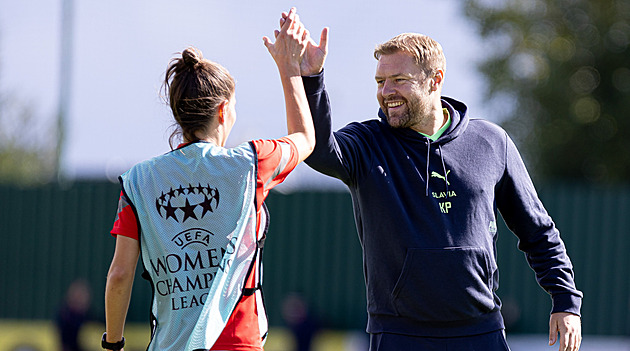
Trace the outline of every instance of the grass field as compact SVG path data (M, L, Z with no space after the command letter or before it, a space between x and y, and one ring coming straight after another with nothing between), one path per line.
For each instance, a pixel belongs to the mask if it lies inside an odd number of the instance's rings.
M49 321L0 320L0 351L59 351L58 339L54 325ZM315 339L312 351L367 351L367 336L361 331L352 332L338 331L324 331ZM630 337L616 337L590 336L586 335L580 351L630 351ZM558 350L558 345L547 346L547 335L508 335L508 343L512 351L549 351ZM127 344L124 351L145 351L149 340L149 332L148 325L131 324L127 326L125 333ZM268 340L265 346L265 351L293 351L293 340L291 335L287 330L280 328L275 328L270 331ZM100 351L100 339L105 326L98 323L90 323L82 331L81 338L87 351Z
M0 320L0 351L60 351L56 328L53 323L49 321ZM362 332L352 333L329 331L322 333L314 342L314 351L357 350L365 350L365 340ZM150 333L148 324L132 324L127 326L125 332L126 344L125 351L144 351L148 345ZM291 335L287 330L280 328L270 330L269 337L265 346L265 351L291 351L293 347L293 340ZM105 326L98 323L89 323L83 329L80 336L86 351L100 351L100 341Z

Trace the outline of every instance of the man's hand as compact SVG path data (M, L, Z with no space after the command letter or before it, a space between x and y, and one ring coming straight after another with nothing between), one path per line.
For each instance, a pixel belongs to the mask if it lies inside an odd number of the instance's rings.
M308 42L305 52L300 65L301 75L304 76L316 75L322 71L328 50L328 29L326 26L321 32L319 45L311 38L308 30L305 30ZM289 16L289 14L283 12L280 21L280 27L283 26ZM299 23L299 18L295 20ZM278 35L278 31L276 31L276 36Z
M300 66L302 76L316 75L322 71L327 54L328 48L328 29L326 26L321 32L319 45L309 36L309 39L303 59Z
M559 351L575 351L579 350L582 338L581 333L581 320L579 316L569 313L560 312L551 314L549 325L550 325L549 341L549 345L555 344L559 333L560 336L559 341Z

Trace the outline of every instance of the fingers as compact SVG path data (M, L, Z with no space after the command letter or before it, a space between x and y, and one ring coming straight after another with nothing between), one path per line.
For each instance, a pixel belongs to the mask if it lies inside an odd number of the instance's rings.
M575 349L576 351L580 349L581 345L582 338L581 334L576 337L577 340Z
M582 336L580 332L580 335L578 336L577 349L575 350L579 350L581 346Z
M283 12L279 20L280 28L282 28L291 18L294 26L304 27L305 32L302 39L305 41L310 41L312 45L319 48L326 54L328 50L328 42L329 28L327 27L323 28L322 32L321 32L319 44L315 43L315 42L311 37L310 39L310 34L304 25L300 21L298 16L294 7L288 12ZM294 17L290 18L293 11ZM277 33L276 36L277 39Z
M296 8L292 7L284 20L281 19L281 31L288 31L294 24L295 18L295 14Z
M302 39L303 42L308 42L308 40L310 37L310 32L306 29L305 28L303 34Z
M549 345L554 345L558 340L559 351L577 351L580 347L582 338L581 333L581 322L578 316L565 313L553 313L550 319L549 328Z
M570 339L566 333L561 333L560 336L558 345L560 351L568 351L573 349L569 348L569 343Z
M551 319L550 317L549 328L549 345L552 345L556 343L558 331L558 327L557 323L553 317Z
M283 12L279 21L280 27L281 29L287 22L288 21L292 21L290 28L296 28L300 26L304 27L305 26L301 23L295 7L294 7L288 12L290 13Z
M285 22L288 15L286 12L283 12L280 19L279 20L279 28L280 28L284 25L284 21Z
M285 29L285 33L288 29L288 27L285 28L285 24L291 15L295 13L296 10L293 6L288 13L284 12L282 14L280 20L280 30L274 30L274 37L277 41L279 35L280 35L281 30ZM274 43L271 42L269 38L265 36L264 38L263 36L263 42L269 51L273 48ZM291 23L289 23L290 27Z
M571 333L561 333L559 341L559 351L578 351L581 343L581 337L575 334Z
M285 18L281 20L282 25L281 32L285 33L290 36L296 39L302 43L308 37L308 33L306 29L299 19L299 16L296 12L295 6L289 12ZM280 33L276 34L276 39Z
M300 23L295 21L294 26L295 37L300 40L303 41L306 30L304 26Z
M280 30L274 30L274 38L277 40L281 32L287 33L294 26L295 18L295 12L296 10L293 6L288 13L283 12L280 21ZM269 49L273 47L274 43L271 42L269 38L265 36L263 40L264 45Z
M327 54L328 48L328 38L329 28L325 27L322 31L320 35L320 37L319 44L314 41L313 38L309 37L308 41L309 41L311 45L319 49L326 54Z
M282 27L284 23L287 19L288 17L288 13L286 12L282 12L280 20L280 27Z
M322 31L320 37L320 41L319 46L326 54L328 50L328 37L329 29L328 27L324 27Z
M291 70L297 67L299 73L299 65L302 60L308 41L310 37L308 32L300 20L295 7L292 7L288 13L283 13L280 20L281 29L274 30L275 43L268 37L263 37L263 42L276 62L285 71L287 67Z
M577 330L569 326L569 328L561 328L560 335L560 340L559 344L560 350L574 351L578 351L581 345L582 336L581 335L581 330Z

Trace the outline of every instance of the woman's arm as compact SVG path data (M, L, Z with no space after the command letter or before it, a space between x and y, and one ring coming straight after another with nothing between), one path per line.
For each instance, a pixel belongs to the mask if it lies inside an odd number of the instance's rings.
M315 134L311 115L300 72L300 63L309 39L308 33L298 19L293 7L289 13L280 30L275 32L276 42L271 43L269 38L263 37L265 45L276 62L283 87L287 118L288 136L297 147L299 163L307 158L315 147Z
M123 336L124 326L132 290L136 266L140 251L139 241L118 234L116 241L116 246L115 251L108 274L105 295L106 325L107 339L106 341L114 343L120 341Z

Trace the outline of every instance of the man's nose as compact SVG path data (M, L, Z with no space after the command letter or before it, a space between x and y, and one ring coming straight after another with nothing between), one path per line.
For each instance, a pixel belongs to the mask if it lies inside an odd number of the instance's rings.
M382 90L381 92L383 96L389 96L394 94L395 92L395 90L391 81L387 80L386 79L383 83Z

